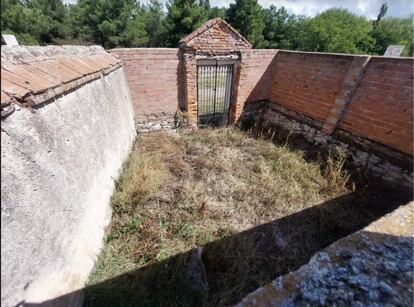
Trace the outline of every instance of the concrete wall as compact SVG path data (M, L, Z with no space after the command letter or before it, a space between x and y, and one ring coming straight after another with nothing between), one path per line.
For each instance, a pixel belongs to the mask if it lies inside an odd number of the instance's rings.
M35 107L19 107L26 102L11 99L16 111L1 121L2 162L1 167L1 221L2 225L1 238L2 251L1 258L2 306L14 306L23 301L27 303L40 302L82 288L101 246L105 227L110 220L110 199L118 173L131 148L135 133L131 99L122 66L110 72L61 94ZM80 303L75 296L73 304ZM45 67L40 62L39 67Z

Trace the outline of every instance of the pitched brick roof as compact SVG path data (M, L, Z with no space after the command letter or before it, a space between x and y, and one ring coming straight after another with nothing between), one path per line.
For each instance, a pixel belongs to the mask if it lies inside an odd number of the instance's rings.
M58 46L36 47L14 46L8 47L2 45L1 52L1 112L2 118L12 113L13 104L17 104L21 106L35 106L53 98L87 82L99 78L102 74L106 74L121 66L122 62L108 53L101 46Z
M220 18L216 18L209 20L201 26L185 37L180 40L180 44L186 44L212 27L217 24L220 23L224 24L229 30L239 37L250 47L252 47L252 46L248 40L244 37L235 29L229 24L225 21Z

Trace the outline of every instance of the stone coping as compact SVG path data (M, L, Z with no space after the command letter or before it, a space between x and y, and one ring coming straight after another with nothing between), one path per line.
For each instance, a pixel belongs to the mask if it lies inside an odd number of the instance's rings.
M377 220L361 230L336 242L323 251L316 254L309 262L296 271L280 277L267 285L246 296L237 306L328 306L332 305L341 306L379 306L383 305L412 306L413 302L413 242L414 218L414 201Z
M100 46L2 46L1 51L1 117L3 118L13 113L15 104L21 107L34 107L46 102L59 95L61 95L114 70L122 66L122 61L109 54Z

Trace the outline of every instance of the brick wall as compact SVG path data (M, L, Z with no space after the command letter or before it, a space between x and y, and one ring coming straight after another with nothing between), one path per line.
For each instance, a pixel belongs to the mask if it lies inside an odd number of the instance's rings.
M352 56L329 55L314 53L304 53L280 51L275 62L273 81L269 95L269 99L283 106L308 116L319 121L324 122L331 110L336 96L339 92L344 77L353 58Z
M413 59L376 57L270 50L257 50L247 49L242 51L237 73L233 95L233 119L237 120L244 107L245 103L263 100L269 100L289 109L316 120L326 132L331 133L338 128L385 145L409 155L413 155L413 138L412 134L413 120ZM177 81L177 74L179 67L178 49L132 48L134 49L115 49L110 52L123 60L134 104L136 114L163 113L174 113L181 102L182 107L185 103L189 113L196 113L196 88L195 59L193 55L182 55L182 72L181 85Z
M181 105L187 112L187 116L191 125L197 125L198 106L197 99L197 61L204 59L218 59L217 56L229 56L237 60L233 77L234 79L231 96L232 96L232 105L230 115L230 120L234 121L241 113L245 101L237 101L238 93L240 88L239 81L244 82L247 76L244 69L244 62L240 62L240 56L251 49L251 44L226 22L219 18L216 18L208 21L200 27L185 37L180 42L180 49L182 53L182 62L183 68L182 75L184 88L180 90Z
M339 127L354 134L374 140L398 149L409 154L413 154L413 59L399 59L372 57L362 79L351 101L343 119Z
M247 102L258 101L268 98L270 86L272 82L274 69L275 59L278 50L274 49L264 49L260 50L256 49L252 49L246 51L242 58L242 63L243 77L240 79L239 86L238 100L243 104Z
M321 123L325 131L330 133L339 128L356 135L384 144L407 154L413 155L413 59L342 55L285 51L278 51L270 69L274 77L269 90L268 100L307 116ZM260 92L260 87L251 92Z
M178 98L177 71L179 62L178 53L178 49L168 48L129 48L125 49L113 49L109 51L123 61L125 70L131 93L136 115L168 113L174 113L178 107Z
M243 37L236 33L232 27L224 21L218 18L209 21L197 30L186 37L181 41L184 52L193 52L213 55L222 54L228 54L250 49L250 45Z

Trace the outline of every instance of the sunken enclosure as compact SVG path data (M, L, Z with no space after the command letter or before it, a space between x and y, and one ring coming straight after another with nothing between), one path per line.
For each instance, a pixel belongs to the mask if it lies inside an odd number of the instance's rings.
M98 46L3 47L1 52L2 230L2 306L175 306L380 305L413 306L413 244L414 210L412 201L413 109L413 59L355 55L296 52L276 49L258 50L226 22L218 18L209 21L180 41L179 48L133 48L106 50Z

